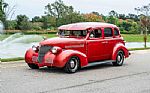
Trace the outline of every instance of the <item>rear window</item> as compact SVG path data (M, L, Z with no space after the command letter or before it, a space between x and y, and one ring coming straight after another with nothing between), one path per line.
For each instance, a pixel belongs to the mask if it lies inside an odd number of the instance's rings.
M104 31L104 36L107 37L112 37L113 36L112 31L112 29L110 28L105 28Z
M119 32L115 27L114 31L114 35L117 36L119 35Z

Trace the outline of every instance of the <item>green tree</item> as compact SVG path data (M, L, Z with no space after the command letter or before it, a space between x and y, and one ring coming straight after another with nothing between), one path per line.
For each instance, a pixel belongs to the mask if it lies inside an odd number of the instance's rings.
M15 30L17 26L17 24L16 20L7 20L7 30Z
M8 19L10 16L10 21L11 19L14 14L14 12L15 6L11 7L10 7L8 3L4 2L4 0L0 0L0 19L3 23L5 27L6 30L8 27L9 22L8 24Z
M105 23L107 21L107 17L102 14L101 13L102 18L104 21Z
M41 22L42 21L40 17L38 16L34 16L36 17L32 18L32 22Z
M2 9L3 3L2 5L3 1L1 0L0 1L0 20L2 20L3 16L3 7Z
M46 11L45 14L47 14L47 15L55 18L56 20L56 26L58 26L69 23L71 22L65 22L67 18L68 21L67 17L71 17L72 20L75 20L72 18L76 18L79 17L78 13L75 12L72 6L68 6L63 3L63 1L59 0L55 1L54 3L46 5L45 7Z
M107 22L113 24L117 25L118 23L118 18L111 16L110 15L107 19Z
M71 23L82 22L85 20L84 18L81 14L74 12L75 13L70 13L70 14L63 17L64 18L59 19L59 21L58 25L69 24Z
M107 17L107 22L110 23L117 25L118 23L118 13L115 11L113 10L109 12L109 17Z
M132 33L139 33L139 26L137 22L132 22L132 24L131 28L130 28Z
M94 11L91 13L94 14L98 16L100 16L100 14L98 12Z
M6 13L6 9L8 6L9 5L2 0L0 0L0 19L4 24L5 26L6 20L6 14L5 11Z
M85 21L90 22L103 22L104 20L103 21L102 16L98 16L98 15L91 13L87 13L89 14L83 14L83 16L85 20Z
M150 16L149 18L150 14L150 2L149 4L141 7L135 8L136 11L141 13L145 16L140 17L143 19L140 19L141 28L145 28L146 29L141 32L145 32L144 35L144 40L145 44L144 45L146 49L147 45L147 42L146 44L147 40L147 35L149 31L150 21Z
M31 29L31 25L29 21L29 18L25 15L18 15L17 18L17 29L22 30L30 30Z
M109 16L116 17L117 18L118 17L118 13L115 11L113 10L109 12Z
M138 21L139 21L138 15L132 14L129 13L128 15L129 19L131 19L137 22Z
M49 15L45 16L42 16L41 21L42 23L43 21L43 28L46 29L51 29L51 27L56 27L56 18L52 16L47 16Z
M125 14L119 14L118 18L121 19L125 20L126 19L127 19Z

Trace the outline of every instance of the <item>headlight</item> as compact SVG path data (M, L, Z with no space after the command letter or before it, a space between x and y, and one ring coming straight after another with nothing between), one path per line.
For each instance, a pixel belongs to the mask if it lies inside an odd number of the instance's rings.
M32 48L33 51L38 51L39 50L39 46L37 46L33 45Z
M56 54L62 51L62 48L58 47L53 47L51 50L52 53L55 54Z
M54 47L51 49L52 53L56 54L57 52L57 47Z

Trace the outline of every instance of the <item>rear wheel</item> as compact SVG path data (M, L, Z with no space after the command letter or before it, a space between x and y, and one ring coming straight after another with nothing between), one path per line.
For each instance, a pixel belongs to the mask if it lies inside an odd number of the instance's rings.
M116 61L114 62L113 63L114 66L122 66L124 61L124 53L121 49L120 52L119 50L116 57Z
M69 59L69 60L66 64L64 68L65 72L70 73L74 73L78 70L79 66L79 58L75 56L74 56Z
M39 69L39 66L35 64L28 63L28 66L32 69Z

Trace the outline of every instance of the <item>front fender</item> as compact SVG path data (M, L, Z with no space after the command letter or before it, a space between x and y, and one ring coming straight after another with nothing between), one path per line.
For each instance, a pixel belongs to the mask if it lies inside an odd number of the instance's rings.
M31 48L27 50L25 54L25 62L28 63L33 63L33 59L32 58L33 56L37 57L38 56L38 52L37 54L36 52L31 49L33 48Z
M87 56L84 54L78 51L74 50L65 50L60 53L55 55L55 60L53 61L55 61L54 65L57 67L64 67L67 62L68 62L69 58L73 56L77 56L78 57L80 61L80 65L81 67L84 66L88 65Z
M125 44L119 43L117 44L116 44L113 50L112 56L112 60L116 60L116 57L119 50L122 50L124 52L125 56L125 58L129 57L129 53L128 49L123 45Z

